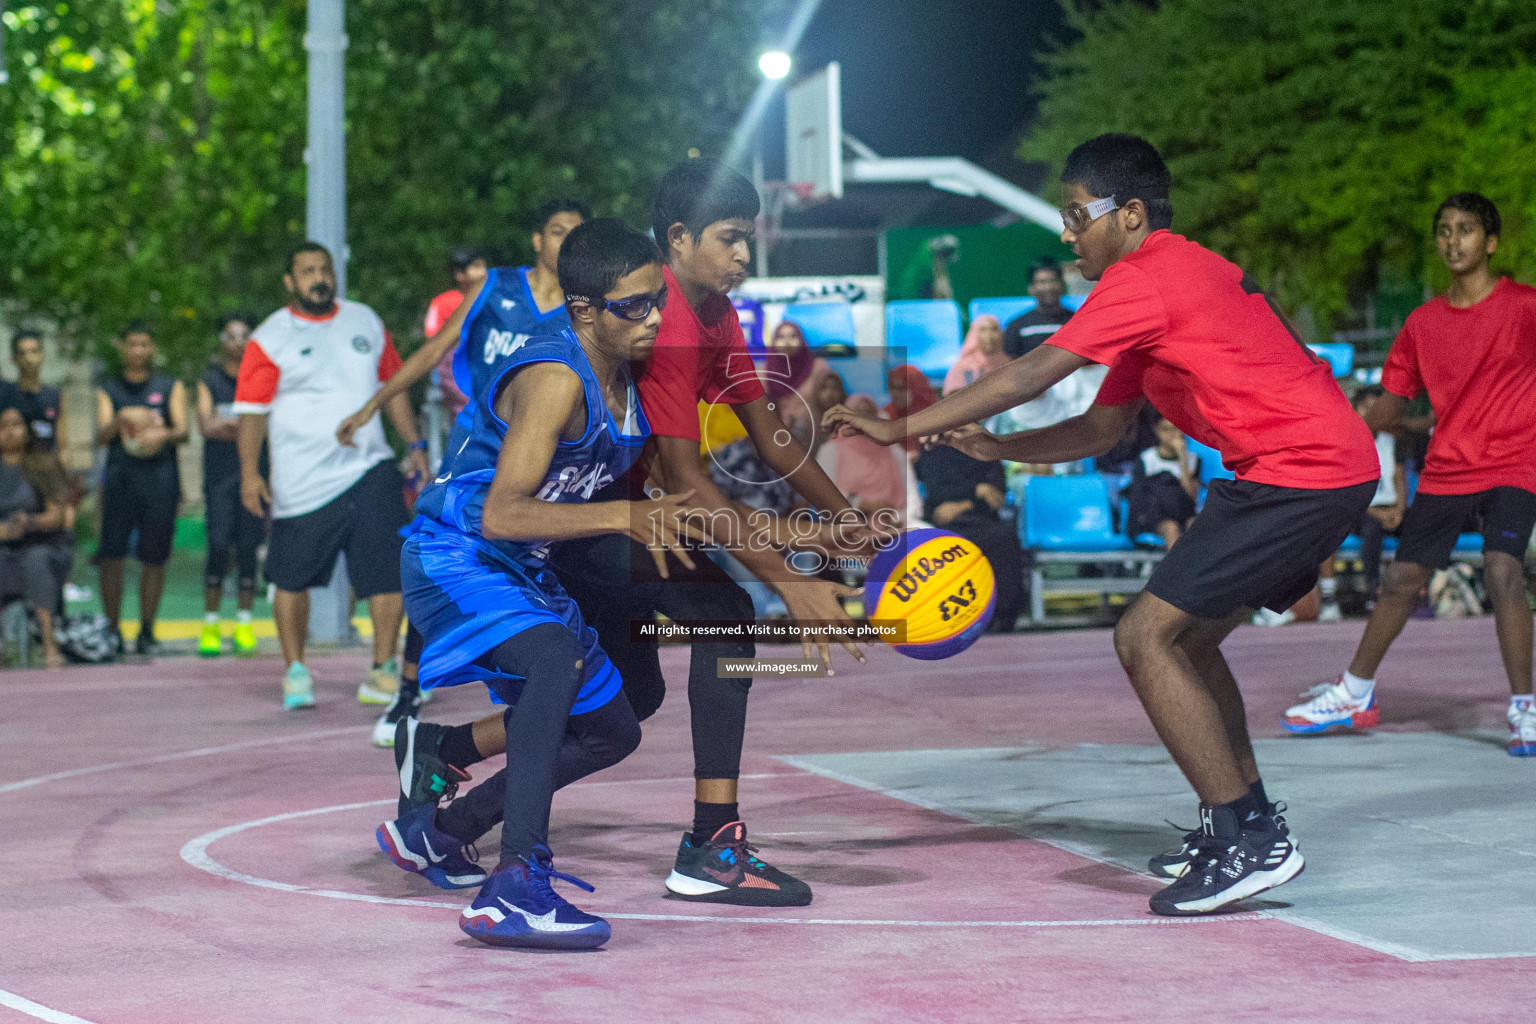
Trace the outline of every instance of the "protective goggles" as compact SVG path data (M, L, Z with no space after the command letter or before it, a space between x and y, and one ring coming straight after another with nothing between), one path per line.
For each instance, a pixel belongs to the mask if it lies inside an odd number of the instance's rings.
M1094 221L1106 214L1119 208L1114 197L1110 196L1084 204L1073 202L1060 211L1065 228L1075 234L1081 233Z
M602 300L595 302L586 296L566 294L566 302L579 302L604 309L616 316L629 321L636 322L645 320L653 309L663 309L667 301L667 289L665 285L659 292L645 294L617 300Z

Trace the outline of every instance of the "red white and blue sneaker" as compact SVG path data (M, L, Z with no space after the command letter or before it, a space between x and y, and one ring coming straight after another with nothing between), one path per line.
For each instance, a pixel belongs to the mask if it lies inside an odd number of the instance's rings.
M1156 914L1174 916L1197 916L1211 913L1286 883L1301 873L1306 864L1284 824L1266 815L1254 815L1241 827L1231 808L1202 805L1202 839L1195 859L1182 876L1150 898L1150 908Z
M605 920L574 907L552 888L551 879L562 879L590 892L595 890L586 882L553 869L551 850L537 845L530 856L494 872L484 884L472 904L461 913L460 929L476 940L495 946L577 950L601 947L611 936L611 928Z
M1358 729L1375 727L1379 724L1380 714L1374 694L1374 686L1363 696L1355 697L1348 690L1341 675L1336 682L1316 685L1302 694L1303 701L1287 709L1282 716L1282 725L1287 731L1297 734L1316 734L1335 728Z
M435 828L436 805L424 805L415 809L408 816L385 823L376 829L376 840L381 850L401 869L421 875L440 888L455 889L474 887L487 881L487 874L478 864L478 854L473 846Z
M747 844L745 824L738 821L722 826L707 843L695 845L689 832L683 835L673 870L664 884L672 896L686 900L760 907L796 907L811 904L812 892L807 884L755 856L755 848Z
M1511 705L1507 714L1510 730L1510 737L1507 750L1511 756L1522 757L1536 757L1536 706L1528 703L1521 708Z

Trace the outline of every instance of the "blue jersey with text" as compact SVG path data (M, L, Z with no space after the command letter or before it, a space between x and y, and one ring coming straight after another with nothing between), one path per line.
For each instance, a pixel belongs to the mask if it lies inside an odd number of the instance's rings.
M569 328L558 334L529 337L500 360L497 377L475 395L470 422L456 450L445 457L440 476L416 499L417 514L476 538L525 569L539 570L548 556L548 541L485 540L482 536L482 513L508 426L494 411L497 397L515 372L535 362L556 362L570 367L581 378L587 411L586 425L580 439L559 442L536 498L557 503L588 502L596 492L628 471L638 458L650 432L632 379L627 385L627 412L624 423L616 422L607 405L602 388L575 334Z
M485 283L467 314L460 332L460 341L452 361L454 382L463 394L477 400L499 374L503 361L534 336L558 334L570 328L571 323L564 304L540 313L527 282L528 267L490 269ZM467 428L471 405L460 416L461 425Z

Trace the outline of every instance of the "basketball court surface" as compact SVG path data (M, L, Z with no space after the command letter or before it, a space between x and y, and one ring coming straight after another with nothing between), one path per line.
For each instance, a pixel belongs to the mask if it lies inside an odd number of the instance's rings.
M370 714L351 697L365 663L360 653L314 661L321 707L305 715L278 709L276 660L165 660L156 665L6 674L9 708L0 732L0 929L0 1020L109 1024L198 1024L389 1020L869 1022L1510 1021L1529 1016L1536 929L1536 766L1504 754L1504 688L1490 620L1412 623L1382 669L1383 728L1368 736L1283 738L1276 717L1301 689L1337 673L1359 635L1359 624L1239 630L1227 646L1246 695L1270 794L1283 801L1309 865L1301 878L1228 914L1198 919L1158 919L1146 907L1160 883L1142 873L1147 857L1177 841L1163 819L1193 825L1194 800L1154 737L1101 631L985 638L963 656L926 665L883 650L829 679L761 680L754 686L741 805L762 853L815 887L810 908L761 911L667 900L662 884L692 805L683 648L662 655L675 689L631 759L557 795L551 836L559 867L598 886L575 902L610 919L615 936L603 951L558 955L491 949L464 937L455 919L474 891L445 892L397 869L376 850L372 831L395 806L391 753L368 746ZM483 689L463 686L427 706L426 719L463 722L487 709Z

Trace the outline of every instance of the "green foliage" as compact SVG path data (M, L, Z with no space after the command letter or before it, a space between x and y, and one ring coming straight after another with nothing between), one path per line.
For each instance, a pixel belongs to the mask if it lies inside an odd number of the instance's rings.
M1522 0L1296 0L1283 4L1256 4L1238 0L1166 0L1154 8L1124 0L1068 8L1076 38L1051 57L1037 126L1022 144L1022 154L1058 168L1073 145L1104 131L1129 131L1146 136L1162 150L1174 175L1175 227L1244 265L1289 307L1309 303L1324 317L1340 315L1362 290L1374 287L1379 269L1434 282L1437 268L1428 219L1445 193L1466 189L1485 192L1508 213L1511 230L1536 211L1536 183L1527 172L1536 142L1536 97L1528 57L1536 52L1536 9ZM1509 237L1504 268L1527 274L1526 246Z
M98 348L128 317L149 316L172 365L184 372L200 364L214 345L213 317L232 305L265 313L282 302L283 254L304 235L305 68L303 0L62 0L50 4L13 1L5 16L11 84L0 88L0 298L61 322L77 343ZM719 151L755 81L752 60L765 6L724 0L353 0L348 5L349 294L376 307L402 339L416 335L427 297L446 286L445 260L452 246L474 241L509 262L529 256L527 214L552 193L574 192L600 210L645 224L651 184L690 148Z

